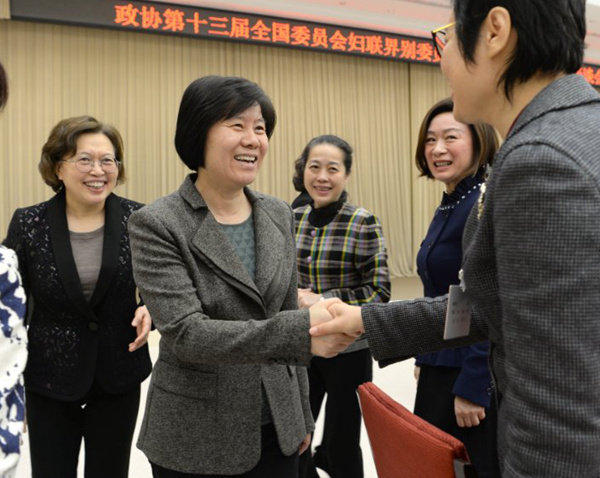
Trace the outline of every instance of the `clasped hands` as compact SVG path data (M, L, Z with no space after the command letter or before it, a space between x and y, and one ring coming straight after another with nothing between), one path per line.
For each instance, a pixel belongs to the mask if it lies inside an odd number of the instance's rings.
M345 349L364 333L364 329L360 307L347 305L337 298L320 300L309 308L310 316L311 354L327 358L334 357Z

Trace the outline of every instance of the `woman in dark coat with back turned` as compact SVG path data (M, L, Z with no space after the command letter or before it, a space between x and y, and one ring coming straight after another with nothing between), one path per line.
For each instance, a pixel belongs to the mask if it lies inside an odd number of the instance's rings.
M366 332L374 357L385 365L413 355L490 339L490 366L499 392L498 425L498 449L502 478L600 477L600 293L600 134L600 96L577 72L582 65L586 30L585 0L453 0L451 23L434 31L441 48L441 67L452 88L455 119L466 123L483 122L493 125L505 139L494 160L494 168L465 225L461 284L472 313L469 334L444 342L442 332L448 298L420 299L357 309L339 303L329 308L339 317L312 331L315 336L344 332Z

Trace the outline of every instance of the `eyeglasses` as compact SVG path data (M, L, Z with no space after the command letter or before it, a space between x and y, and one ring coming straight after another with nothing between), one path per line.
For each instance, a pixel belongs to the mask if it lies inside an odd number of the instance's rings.
M61 162L74 163L76 167L79 171L83 173L87 173L91 171L97 163L104 172L109 173L113 173L117 171L120 164L120 162L114 158L105 158L98 160L93 159L89 158L79 158L75 159L69 159L61 160Z
M435 29L431 31L434 46L439 57L441 57L441 54L446 45L448 40L448 36L447 29L451 28L451 27L455 26L455 22L451 22L451 23Z

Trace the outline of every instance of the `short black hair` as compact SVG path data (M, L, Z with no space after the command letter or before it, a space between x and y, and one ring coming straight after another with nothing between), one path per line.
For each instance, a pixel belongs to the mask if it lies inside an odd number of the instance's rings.
M475 50L479 35L481 25L491 9L498 6L503 7L510 13L513 27L517 33L517 44L505 70L499 81L504 87L505 95L509 100L515 84L526 81L538 73L548 74L575 73L582 66L586 31L585 14L585 0L453 0L453 8L456 25L456 35L461 52L466 61L473 63Z
M346 175L350 174L353 160L353 150L349 143L337 136L329 134L325 134L311 139L304 148L300 156L296 159L294 176L292 180L295 189L300 192L305 191L304 182L304 172L307 160L313 147L322 144L329 144L337 147L343 152L344 156L343 160L346 172Z
M204 166L205 143L208 131L214 124L232 117L255 105L259 105L264 120L267 137L271 138L276 122L276 112L270 99L262 89L255 83L240 77L206 76L195 80L186 89L181 100L177 121L175 137L175 147L180 158L191 170L195 171Z
M496 153L499 147L499 136L491 125L481 123L467 125L471 135L473 148L473 157L477 164L477 171L492 165ZM433 179L434 177L429 168L425 154L425 149L428 132L431 123L435 117L441 114L453 112L454 103L450 98L446 98L433 105L426 114L421 124L418 136L415 157L415 164L421 175Z
M6 103L8 96L8 83L6 73L1 63L0 64L0 111Z

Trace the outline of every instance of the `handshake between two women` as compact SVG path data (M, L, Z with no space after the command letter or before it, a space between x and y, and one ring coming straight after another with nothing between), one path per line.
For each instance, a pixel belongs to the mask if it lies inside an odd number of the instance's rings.
M309 308L310 316L311 354L326 358L333 357L343 351L364 333L364 329L360 307L347 305L337 298L333 298L318 301Z

